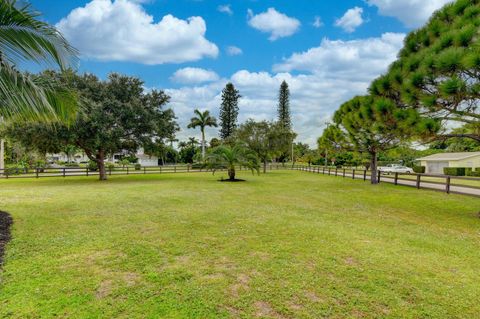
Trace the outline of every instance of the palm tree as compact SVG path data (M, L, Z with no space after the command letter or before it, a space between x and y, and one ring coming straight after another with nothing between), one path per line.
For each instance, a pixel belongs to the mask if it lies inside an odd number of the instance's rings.
M0 98L2 102L0 113L5 119L16 118L31 120L56 120L71 116L76 106L76 101L67 90L61 90L53 84L44 79L20 72L15 66L27 62L33 62L40 65L51 66L57 65L62 69L68 68L77 58L77 52L53 26L36 19L39 14L33 11L30 5L17 5L17 0L2 0L0 4Z
M32 62L51 66L58 65L62 69L66 69L77 57L77 52L52 25L37 20L38 13L34 12L29 5L18 6L15 0L1 0L0 5L0 98L2 102L0 106L0 121L14 118L24 120L37 120L70 119L76 108L76 102L72 93L67 90L61 89L41 78L28 75L19 71L15 66L25 62ZM0 139L0 169L3 169L3 151L4 141Z
M260 171L260 163L257 155L243 144L237 144L234 146L221 145L213 149L206 158L208 168L212 169L214 174L216 170L226 168L228 172L229 180L234 182L236 173L235 168L236 164L250 169L254 174L255 170L259 175Z
M195 137L189 137L188 140L187 145L188 145L193 148L194 147L199 144L199 143Z
M190 123L187 128L193 128L200 127L201 132L202 136L201 144L202 148L202 159L205 159L205 150L206 146L205 137L205 128L208 127L218 127L217 122L215 117L211 116L209 111L207 110L203 112L197 109L195 109L194 114L195 112L196 116L191 118Z

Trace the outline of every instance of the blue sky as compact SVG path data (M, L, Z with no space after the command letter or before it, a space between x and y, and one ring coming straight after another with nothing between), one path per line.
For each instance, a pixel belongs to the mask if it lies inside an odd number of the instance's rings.
M164 89L172 96L171 106L175 111L182 127L181 138L198 134L185 128L194 108L208 109L218 115L219 93L227 81L232 81L240 90L243 98L240 104L240 121L250 118L271 120L275 118L276 99L279 83L284 79L290 84L292 95L292 110L295 130L300 134L298 140L314 144L325 123L340 104L355 95L365 93L368 83L383 72L394 59L401 46L404 35L425 22L433 11L439 8L450 0L412 0L404 1L382 0L346 0L332 1L310 0L240 0L234 1L197 0L31 0L32 6L42 13L42 18L58 27L67 39L81 51L80 71L94 73L103 78L113 71L141 77L146 87ZM216 130L209 130L208 136L216 136Z

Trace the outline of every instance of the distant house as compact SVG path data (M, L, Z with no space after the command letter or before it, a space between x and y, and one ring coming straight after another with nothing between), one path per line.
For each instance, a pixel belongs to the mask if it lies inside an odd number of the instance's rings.
M67 162L69 161L79 163L85 163L89 161L89 159L84 153L80 152L68 159L67 155L63 153L55 154L47 154L47 160L50 162L56 162L58 161ZM151 156L144 153L144 151L141 147L135 154L138 160L137 162L143 166L159 166L159 158L155 156ZM128 153L122 154L124 153L119 153L114 155L111 157L106 159L107 162L112 162L116 163L124 156L128 155Z
M435 154L421 158L417 159L421 164L422 167L423 165L426 169L426 173L435 174L444 174L444 167L455 167L480 168L480 152L463 152L461 153L441 153Z

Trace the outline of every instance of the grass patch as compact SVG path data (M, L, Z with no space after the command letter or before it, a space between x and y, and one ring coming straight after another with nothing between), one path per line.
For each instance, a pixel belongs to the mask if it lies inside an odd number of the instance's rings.
M478 298L480 294L480 226L478 198L454 195L385 184L372 186L364 182L292 171L274 171L263 177L241 172L244 183L218 183L219 175L199 174L117 176L105 183L96 182L95 177L0 181L0 209L10 212L14 219L11 241L8 245L0 278L0 318L66 317L71 318L344 318L473 318L480 313Z

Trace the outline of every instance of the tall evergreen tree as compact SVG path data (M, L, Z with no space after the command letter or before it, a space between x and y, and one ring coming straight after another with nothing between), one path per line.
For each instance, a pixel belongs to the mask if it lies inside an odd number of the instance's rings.
M280 87L279 95L278 112L278 120L281 126L282 126L287 129L291 129L292 127L291 119L290 114L290 91L288 85L286 81L283 81Z
M221 126L220 135L222 139L226 139L232 135L236 127L237 123L238 111L239 113L238 101L241 96L232 83L227 83L226 87L222 90L222 102L220 110L220 118Z

